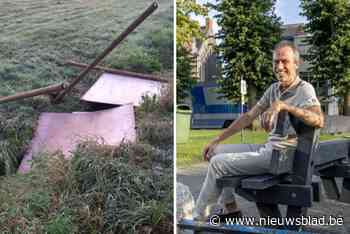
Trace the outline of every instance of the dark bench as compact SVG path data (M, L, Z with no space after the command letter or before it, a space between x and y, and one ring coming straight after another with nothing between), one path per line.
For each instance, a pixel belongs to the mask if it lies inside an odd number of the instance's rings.
M319 143L319 130L311 127L298 120L291 115L289 115L292 124L297 134L298 139L296 147L289 147L279 150L273 150L270 166L269 174L243 177L240 186L235 189L237 193L248 200L256 203L261 217L282 217L278 205L287 205L287 210L286 217L296 217L306 216L307 208L312 206L312 201L320 201L320 186L318 182L312 182L312 174L320 175L327 195L330 199L335 199L350 203L350 164L348 163L350 144L350 140L339 140L323 142ZM277 132L283 136L286 132L288 127L284 120L287 116L287 112L281 112L278 117L277 128ZM219 187L228 187L232 186L232 176L226 176L216 180ZM342 191L340 192L334 177L340 177L344 178ZM299 229L299 226L288 226L288 229Z
M320 183L312 181L312 174L319 175L323 183L328 198L350 203L350 165L348 161L350 154L350 140L340 140L321 142L319 144L319 130L305 124L291 115L289 115L292 124L297 134L297 142L296 146L277 150L273 150L270 166L270 170L268 174L251 176L253 175L242 176L241 183L236 189L237 193L249 201L255 202L259 211L261 217L282 217L278 205L287 205L287 210L286 217L296 217L306 216L307 212L307 208L312 206L312 202L321 200L320 189ZM227 227L223 226L218 227L214 227L207 224L200 224L189 220L178 222L178 227L200 231L230 233L246 233L240 225ZM288 127L285 120L289 113L281 112L278 117L277 126L277 133L285 135ZM232 176L225 176L216 180L219 187L232 187L234 181ZM336 177L344 177L342 190L340 191L335 180ZM258 228L250 229L250 233L274 233L274 231L267 232ZM281 228L287 228L291 230L299 230L299 226L278 227Z

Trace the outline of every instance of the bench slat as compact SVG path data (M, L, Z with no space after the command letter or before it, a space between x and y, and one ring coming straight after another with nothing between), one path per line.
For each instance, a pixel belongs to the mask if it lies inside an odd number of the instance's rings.
M279 176L271 175L262 175L258 176L255 176L246 178L241 181L242 188L247 189L253 189L260 190L268 188L278 184L283 180L283 177Z
M315 159L315 164L316 168L325 164L330 163L334 161L347 158L350 154L349 152L350 148L350 140L345 139L347 140L340 140L326 141L320 142L318 149L316 150Z
M279 184L272 187L263 190L259 190L243 189L242 187L238 187L236 190L237 193L245 198L250 201L263 203L268 204L279 204L297 206L307 207L311 207L312 203L313 196L312 191L312 185L303 185L283 184Z

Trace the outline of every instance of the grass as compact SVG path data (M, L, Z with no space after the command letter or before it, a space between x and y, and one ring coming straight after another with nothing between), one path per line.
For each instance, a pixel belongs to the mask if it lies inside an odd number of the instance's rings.
M84 144L74 152L74 159L68 162L62 159L58 153L55 157L42 155L41 159L34 163L34 167L28 175L14 174L33 136L38 116L43 112L62 112L85 111L88 107L80 101L80 97L97 78L97 72L91 72L64 100L61 104L51 106L48 97L40 96L8 103L0 104L0 233L53 233L146 233L150 230L154 233L168 233L164 227L172 228L172 181L172 95L164 95L159 99L151 98L149 102L135 109L137 116L136 123L140 134L136 144L123 144L120 148L103 146L90 142ZM95 0L5 0L0 2L0 96L5 96L24 91L72 80L81 70L66 66L64 61L71 60L89 64L138 16L152 3L148 0L132 0L128 1L112 0L99 1ZM170 79L173 73L173 0L160 0L158 9L132 33L100 64L104 66L157 75ZM167 139L161 146L157 139ZM159 126L149 124L160 122Z
M190 130L190 133L188 142L176 145L177 156L176 157L176 162L177 166L181 167L185 167L203 161L202 156L202 151L206 144L211 140L217 136L222 130ZM244 143L251 144L261 144L266 142L267 137L267 133L263 131L256 131L244 130ZM241 144L241 134L236 134L223 142L223 144ZM325 134L320 136L320 141L342 138L342 135L333 135Z
M68 1L46 0L5 0L0 2L0 97L71 80L78 74L81 70L64 65L66 60L73 60L84 63L90 63L134 20L152 3L147 0L132 0L128 1L110 0L103 1L91 0L74 0ZM148 18L102 61L101 65L116 68L126 69L132 71L156 74L168 78L172 74L173 56L173 1L167 0L160 0L158 9ZM47 97L43 96L7 103L0 104L0 175L14 173L17 166L33 134L38 116L41 112L65 112L82 111L87 108L79 100L80 96L84 93L97 78L97 72L92 72L78 84L71 94L66 96L64 103L52 106Z
M68 161L59 152L51 155L36 155L32 168L28 174L24 175L18 174L0 177L0 233L22 233L35 234L48 233L53 234L74 233L133 233L137 234L146 233L158 234L171 232L173 228L173 166L172 121L172 110L172 96L156 98L144 97L145 102L136 109L138 130L142 132L135 143L125 142L118 146L112 146L102 145L92 141L83 142L74 150L72 159ZM162 123L159 128L155 125L149 126L153 121ZM154 139L168 139L161 143Z

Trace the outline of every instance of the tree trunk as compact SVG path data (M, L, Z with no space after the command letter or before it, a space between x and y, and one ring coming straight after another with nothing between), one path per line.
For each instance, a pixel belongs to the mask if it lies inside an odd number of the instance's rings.
M247 84L248 88L247 86L248 103L247 101L248 107L250 109L255 105L257 101L256 102L257 92L257 88L252 84Z
M344 95L344 104L343 111L344 115L349 116L350 116L350 91L346 91L348 92Z

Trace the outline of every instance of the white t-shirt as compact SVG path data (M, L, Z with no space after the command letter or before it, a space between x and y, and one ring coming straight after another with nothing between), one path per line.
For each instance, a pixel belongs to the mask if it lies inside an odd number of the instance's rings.
M299 108L306 108L312 106L320 106L320 102L317 98L316 93L313 86L309 83L297 77L293 83L289 88L282 92L281 92L280 88L280 84L281 83L277 82L271 85L266 91L257 104L258 105L265 109L269 108L273 102L279 100L284 102L289 105ZM275 141L273 142L284 140L290 135L295 135L295 132L290 122L288 114L287 116L288 125L289 127L286 136L281 136L275 133L276 129L276 124L275 122L274 127L269 134L268 141Z

